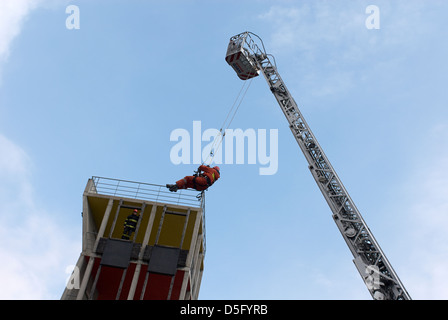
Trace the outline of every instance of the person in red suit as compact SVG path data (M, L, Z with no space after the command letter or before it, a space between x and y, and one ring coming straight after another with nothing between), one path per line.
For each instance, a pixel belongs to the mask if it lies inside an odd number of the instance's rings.
M213 168L207 165L201 165L198 169L197 173L193 176L186 176L182 179L177 181L176 184L167 184L166 186L170 191L175 192L179 189L184 189L191 188L200 191L206 190L209 187L214 184L214 182L220 178L220 168L217 166L213 167Z

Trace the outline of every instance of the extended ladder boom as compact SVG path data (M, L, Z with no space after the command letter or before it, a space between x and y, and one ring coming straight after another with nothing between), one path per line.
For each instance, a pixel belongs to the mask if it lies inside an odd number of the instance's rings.
M245 32L231 38L227 51L226 60L234 69L240 78L244 80L255 77L261 72L264 76L270 88L288 121L290 129L309 164L310 171L329 206L332 212L332 216L337 226L353 255L355 265L363 278L369 291L374 299L405 300L411 299L362 217L323 151L300 111L297 105L280 76L275 65L271 61L265 51L261 39L253 33ZM258 39L262 49L257 45Z

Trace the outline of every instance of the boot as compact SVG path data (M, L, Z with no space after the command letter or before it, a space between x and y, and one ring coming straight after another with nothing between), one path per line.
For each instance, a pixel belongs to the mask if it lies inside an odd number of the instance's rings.
M175 192L179 189L178 188L176 184L167 184L166 187L170 190L168 191Z

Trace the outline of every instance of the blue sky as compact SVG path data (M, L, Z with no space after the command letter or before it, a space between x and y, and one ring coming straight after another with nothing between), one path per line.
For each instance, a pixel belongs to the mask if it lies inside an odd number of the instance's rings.
M445 166L448 160L448 92L446 1L286 1L112 1L0 0L0 260L0 297L4 299L60 299L71 264L75 264L81 250L81 225L82 193L88 178L92 175L160 184L170 183L194 171L196 165L172 164L170 133L179 127L192 132L193 121L201 121L202 129L220 127L243 83L224 60L229 37L249 29L262 38L268 52L275 56L278 69L311 128L398 275L413 299L448 299L445 271L447 267L448 190ZM231 128L278 130L278 171L273 175L259 175L260 164L221 164L222 177L206 194L207 253L200 299L371 299L353 263L351 255L331 217L331 213L311 175L283 115L262 76L254 79ZM80 29L67 30L65 8L72 3L80 8ZM380 8L380 30L366 29L366 7L372 3Z

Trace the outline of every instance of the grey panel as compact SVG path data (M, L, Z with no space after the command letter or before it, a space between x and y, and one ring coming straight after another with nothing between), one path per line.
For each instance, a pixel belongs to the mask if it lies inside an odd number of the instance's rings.
M106 238L100 238L96 252L96 253L101 254L104 252L104 249L108 239Z
M158 246L154 246L151 251L151 254L148 267L148 271L156 273L171 275L175 275L177 268L177 263L179 258L180 250L179 248L174 248Z
M141 249L141 244L139 243L133 243L133 246L131 256L132 259L138 259L139 254Z
M122 240L114 239L108 239L108 240L104 248L103 257L102 255L101 265L112 266L110 267L126 268L128 267L130 259L133 246L132 242Z

